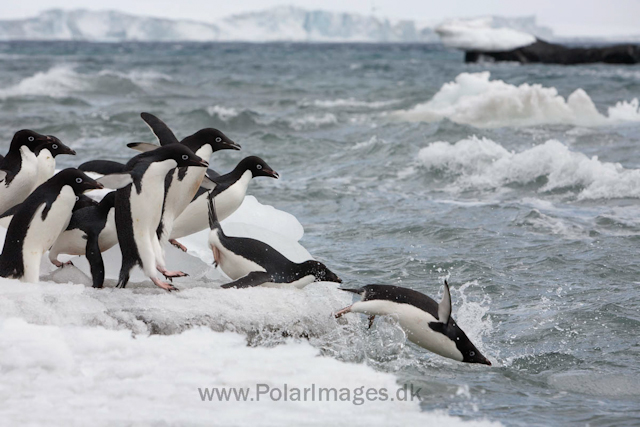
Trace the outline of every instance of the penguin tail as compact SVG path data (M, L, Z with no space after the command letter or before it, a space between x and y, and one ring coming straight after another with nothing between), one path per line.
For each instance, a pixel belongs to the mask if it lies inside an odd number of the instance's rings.
M215 229L220 228L220 224L218 220L215 207L215 203L213 193L213 191L210 191L207 197L208 197L208 203L209 221L209 225L211 230Z
M352 289L342 288L337 288L340 290L353 293L360 295L361 295L364 293L365 289L363 288Z

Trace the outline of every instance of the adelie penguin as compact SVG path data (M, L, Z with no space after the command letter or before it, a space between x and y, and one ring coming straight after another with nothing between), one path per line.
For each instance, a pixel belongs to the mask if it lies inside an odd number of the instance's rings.
M336 319L349 312L366 314L370 316L370 325L376 315L389 315L397 317L400 325L405 331L409 340L418 345L437 354L461 362L486 364L491 365L490 361L482 355L456 323L451 316L452 306L448 283L445 281L443 300L439 304L431 298L419 292L410 289L389 285L368 285L358 289L340 289L361 295L361 300L339 311L335 315Z
M59 254L78 255L85 255L90 265L93 287L98 288L103 287L105 272L102 252L106 251L118 243L115 221L115 203L116 191L106 194L98 204L75 209L66 230L58 237L49 251L49 260L59 268L64 264L57 260Z
M15 213L8 227L3 250L0 256L0 276L14 278L27 282L37 283L39 279L40 264L42 255L49 249L57 238L66 228L69 223L76 200L76 196L89 190L103 188L103 185L76 169L65 169L41 185L30 195L26 199Z
M54 159L59 155L63 154L70 155L75 155L76 152L64 144L57 138L53 136L49 136L54 141L49 141L37 147L35 152L38 163L38 172L36 182L34 188L40 185L52 177L55 173L56 160Z
M9 151L0 162L0 212L4 212L25 200L34 189L38 181L38 160L35 153L38 148L42 150L60 142L56 137L42 135L30 130L19 130L14 136L11 142Z
M188 148L181 144L171 144L140 154L131 159L124 168L123 175L129 175L134 182L117 190L115 219L119 244L122 254L122 265L119 276L118 287L125 287L128 282L131 269L136 265L140 266L153 283L161 288L169 291L178 289L157 278L156 269L168 278L185 276L187 274L177 271L168 271L164 264L164 255L158 238L157 231L162 215L165 192L165 178L168 172L177 167L185 167L196 166L205 169L209 164L196 155Z
M322 263L314 260L310 260L300 263L296 263L290 260L266 243L251 238L233 237L225 235L217 218L216 211L213 201L215 190L209 195L209 217L210 225L209 246L213 253L215 262L233 282L223 285L222 288L245 288L259 285L277 287L291 287L302 288L314 282L324 281L341 283L339 277L331 271Z
M176 218L185 210L196 194L205 177L206 169L198 167L180 167L167 174L165 185L165 202L163 208L162 216L157 232L162 246L169 240ZM181 144L187 147L202 159L208 160L214 152L225 149L239 150L240 146L231 140L219 130L211 128L205 128L179 141L168 126L154 115L142 112L141 116L156 136L161 145ZM94 172L103 173L108 172L112 173L117 171L119 164L112 162L97 161L85 164L79 167L84 170L91 167ZM129 143L128 147L144 152L154 150L160 146L147 143ZM206 228L206 206L205 209L205 221L202 229ZM184 248L176 242L172 241L174 245Z
M215 177L208 172L208 185L214 187L216 212L219 221L224 220L239 208L245 197L248 186L252 178L263 176L279 179L279 175L261 158L254 156L249 156L240 161L234 170L227 174ZM186 250L176 239L204 230L208 225L208 192L206 188L201 187L198 191L195 198L175 221L170 237L172 244Z

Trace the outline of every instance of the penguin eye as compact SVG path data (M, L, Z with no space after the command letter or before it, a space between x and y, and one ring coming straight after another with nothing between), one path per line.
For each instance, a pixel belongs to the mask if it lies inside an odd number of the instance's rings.
M470 351L469 354L469 356L473 357L474 355L475 357L475 351Z
M52 147L54 150L57 149L58 149L58 145L57 144L53 144Z
M76 198L76 202L79 201L79 196L76 196L75 200Z
M28 139L28 141L32 142L32 140L33 142L35 138L33 136L29 136Z
M255 167L259 170L262 169L262 165L259 164Z
M81 183L83 182L82 178L78 177L77 179L76 177L76 183L80 184Z
M221 142L222 140L222 138L220 137L216 137L215 141L217 142Z
M186 160L190 157L189 156L185 154L183 155L182 156L182 160Z

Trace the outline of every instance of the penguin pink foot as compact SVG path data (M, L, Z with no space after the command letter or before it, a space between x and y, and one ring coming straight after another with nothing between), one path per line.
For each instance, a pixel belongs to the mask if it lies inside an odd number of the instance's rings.
M170 239L169 242L170 243L175 247L183 251L183 252L187 252L188 248L183 245L175 239Z
M185 277L189 276L188 274L181 271L170 271L158 266L157 265L157 270L164 275L167 279L171 280L172 278L181 277Z
M57 260L53 260L52 262L56 267L61 268L71 265L72 266L74 265L71 260L64 263L61 262Z
M157 278L151 278L152 282L157 286L169 292L175 291L179 291L180 290L172 285L173 284L166 283Z

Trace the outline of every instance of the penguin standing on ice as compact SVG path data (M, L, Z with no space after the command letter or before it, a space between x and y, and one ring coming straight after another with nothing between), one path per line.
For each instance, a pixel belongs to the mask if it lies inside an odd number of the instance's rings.
M158 226L157 233L162 247L167 241L183 250L187 249L173 239L169 240L175 221L190 203L198 191L208 170L197 167L180 167L167 174L165 185L165 200L161 220ZM231 140L219 130L211 128L202 129L194 134L179 141L169 127L162 121L154 115L144 112L140 115L156 136L161 146L167 146L173 144L180 144L187 147L202 159L208 160L214 152L225 149L240 150L240 145ZM94 160L82 164L79 169L104 174L123 173L125 165L117 162L102 160ZM130 148L143 152L147 152L157 149L158 145L138 142L127 144ZM203 214L203 225L201 230L206 228L207 221L206 204L205 199ZM209 175L218 175L213 171L208 169Z
M89 263L92 276L93 288L99 288L103 287L105 273L104 264L101 253L116 245L118 241L115 220L115 203L116 191L111 191L98 204L74 210L70 222L66 229L57 239L49 251L49 260L58 267L64 266L57 258L59 254L78 255L85 255Z
M370 325L376 315L389 315L396 316L401 327L406 331L408 339L418 345L437 354L461 362L486 364L491 365L490 361L482 355L456 323L451 316L452 306L448 283L445 280L445 285L443 299L439 304L431 298L419 292L410 289L388 285L368 285L358 289L340 289L361 295L361 300L339 311L335 315L336 319L349 312L369 314Z
M156 269L168 278L185 276L187 274L177 271L168 271L165 266L163 252L158 239L157 230L161 220L165 193L165 179L168 172L177 167L187 167L194 166L206 168L208 163L196 155L188 148L181 144L170 144L138 155L131 159L124 168L124 172L132 177L133 183L117 190L115 216L118 240L122 254L122 265L119 276L118 287L125 287L128 282L131 269L136 265L140 266L153 283L163 289L170 291L178 289L157 278Z
M52 140L37 147L35 152L38 164L38 172L36 182L34 188L40 185L52 177L55 173L55 169L56 163L55 159L59 154L76 155L75 151L64 144L60 140L54 136L49 136Z
M216 213L219 221L223 221L239 208L245 197L248 186L252 178L262 176L278 179L279 175L260 158L255 156L250 156L242 160L231 173L215 177L211 177L211 172L207 172L208 186L214 185L215 191L215 199ZM203 230L208 227L208 192L206 188L201 187L192 201L174 222L170 238L171 243L185 251L188 249L175 240Z
M41 257L52 245L57 238L66 228L70 220L77 195L89 190L103 188L103 186L77 169L70 168L62 171L37 188L21 205L12 219L8 227L3 250L0 256L0 276L20 279L25 282L35 283L39 281L39 274Z
M24 201L36 186L38 175L38 161L35 153L38 146L42 149L47 148L60 141L57 138L49 136L42 135L30 130L19 130L14 136L11 142L9 151L0 162L0 212L4 213L12 207Z
M199 167L179 167L169 173L166 178L165 185L165 200L161 220L157 231L162 247L169 239L176 219L191 202L202 183L207 170ZM142 112L141 116L156 136L161 145L181 144L187 147L199 157L208 161L214 152L225 149L240 150L241 146L231 140L219 130L211 128L202 129L179 142L169 127L162 121L154 115ZM144 143L130 143L128 147L143 151L157 149L156 145ZM171 243L183 249L180 245L173 241Z
M233 237L225 235L217 218L216 211L213 201L215 190L209 195L209 216L210 226L209 245L214 255L215 262L233 282L223 285L222 288L243 288L256 286L291 287L302 288L314 282L324 281L341 283L341 279L320 262L314 260L310 260L300 263L293 262L269 245L263 242L249 238Z

